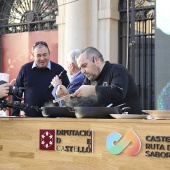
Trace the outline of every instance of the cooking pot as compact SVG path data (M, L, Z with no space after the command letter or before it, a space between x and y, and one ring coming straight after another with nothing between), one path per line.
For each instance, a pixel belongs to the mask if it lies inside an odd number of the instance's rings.
M78 118L113 118L109 115L112 114L119 114L119 108L115 107L116 108L110 107L74 107L75 112L75 116Z
M44 106L46 107L41 107L42 115L45 117L64 117L75 118L75 113L73 109L74 108L68 107L60 107L54 106L56 107L52 106Z

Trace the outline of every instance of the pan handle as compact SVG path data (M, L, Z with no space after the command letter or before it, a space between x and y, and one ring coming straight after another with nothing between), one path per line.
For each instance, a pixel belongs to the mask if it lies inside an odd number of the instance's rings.
M107 108L112 106L114 104L113 103L109 104L107 107L106 105Z
M31 106L31 108L35 109L37 111L42 111L42 108L40 108L37 106Z
M121 113L124 114L128 114L128 110L132 108L129 107L125 107L121 108Z
M123 106L127 104L125 103L118 105L113 108L121 108L119 107Z

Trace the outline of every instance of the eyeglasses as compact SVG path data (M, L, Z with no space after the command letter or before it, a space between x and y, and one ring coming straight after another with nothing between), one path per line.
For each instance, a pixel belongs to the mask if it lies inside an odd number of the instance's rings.
M47 47L48 49L48 46L46 42L42 41L40 41L36 42L33 46L33 50L37 45L41 44Z
M41 44L47 47L47 48L50 54L50 52L49 48L46 42L42 41L39 41L34 44L32 49L34 50L37 45Z

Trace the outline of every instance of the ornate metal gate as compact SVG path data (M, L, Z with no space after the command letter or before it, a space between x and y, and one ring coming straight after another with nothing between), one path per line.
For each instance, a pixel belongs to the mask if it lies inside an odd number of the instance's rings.
M141 97L143 109L154 109L154 70L154 65L155 53L154 55L155 47L155 0L120 0L119 3L120 18L119 27L119 62L126 66L131 73L138 87L140 96Z
M58 14L58 5L57 0L0 0L0 38L1 40L1 35L6 34L15 33L28 32L33 31L48 30L57 29L56 21L56 17ZM2 70L2 45L0 40L0 70Z
M0 3L0 35L5 34L22 32L33 31L44 30L53 29L57 29L56 21L56 17L58 14L58 7L57 0L1 0Z

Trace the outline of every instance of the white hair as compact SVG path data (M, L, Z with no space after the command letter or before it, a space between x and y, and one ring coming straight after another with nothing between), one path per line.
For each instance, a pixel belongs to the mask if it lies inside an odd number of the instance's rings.
M76 56L80 54L81 50L79 49L75 49L69 52L67 58L69 59L66 61L73 63L74 63L74 64L78 69L78 66L76 60L75 61Z

